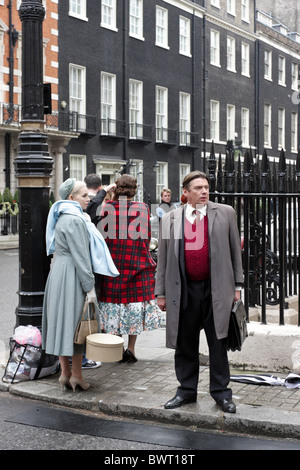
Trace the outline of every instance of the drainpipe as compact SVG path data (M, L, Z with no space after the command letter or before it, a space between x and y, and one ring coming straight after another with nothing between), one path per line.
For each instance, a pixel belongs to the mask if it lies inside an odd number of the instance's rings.
M10 123L13 119L13 115L14 109L13 111L14 101L14 50L16 43L18 39L18 33L14 27L12 23L12 0L9 0L9 4L7 7L9 10L9 32L8 30L9 38L9 55L8 59L9 65L9 83L8 81L9 89L9 118L6 123Z
M8 81L9 89L9 119L4 123L9 124L13 121L14 113L14 50L16 43L18 39L18 33L14 27L12 23L12 0L9 0L9 3L7 7L9 10L9 28L8 32L9 36L9 55L8 59L9 65L9 83ZM5 175L5 183L6 187L10 189L10 176L11 172L10 167L11 158L10 157L11 137L9 133L6 133L5 138L5 170L4 168Z
M260 152L260 108L259 110L260 102L260 43L259 39L256 39L255 46L255 88L254 93L255 99L254 103L255 109L255 136L254 134L257 156ZM257 31L256 22L256 0L254 0L254 35ZM261 153L263 153L263 148Z
M10 172L11 174L10 165L10 161L11 161L10 157L11 139L11 135L8 133L6 133L5 136L5 170L4 168L5 174L5 187L9 188L10 190Z
M196 51L196 40L195 35L196 37L195 26L195 9L193 10L192 25L192 132L195 132L195 83L196 63L195 59ZM194 172L195 168L195 151L193 148L192 155L192 169ZM201 133L199 133L200 137Z
M255 104L254 102L255 110L255 145L257 150L257 155L259 155L260 151L260 110L259 108L260 104L260 45L259 40L256 40L255 47Z
M203 137L203 169L204 173L206 169L206 114L206 82L207 78L206 63L206 16L204 13L203 18L203 33L202 37L203 45L203 59L202 64L203 62L202 75L203 73L202 80L202 96L203 100L202 109L203 110L202 117L202 125L203 131L202 129ZM204 7L204 3L203 1L203 5Z
M128 10L127 6L128 2L124 0L123 6L124 4L123 21L123 122L126 123L127 103L127 85L128 87L127 80L127 42L128 32L127 28L128 20ZM124 134L125 132L123 143L123 154L124 160L127 160L127 133L126 124L124 124Z

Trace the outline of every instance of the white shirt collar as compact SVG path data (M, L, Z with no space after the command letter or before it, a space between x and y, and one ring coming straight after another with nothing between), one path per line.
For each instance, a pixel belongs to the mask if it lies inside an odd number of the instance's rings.
M200 215L205 216L206 216L207 212L207 203L206 205L200 204L198 204L196 208L200 213ZM186 217L188 218L194 216L193 212L195 209L193 206L187 203L186 212Z

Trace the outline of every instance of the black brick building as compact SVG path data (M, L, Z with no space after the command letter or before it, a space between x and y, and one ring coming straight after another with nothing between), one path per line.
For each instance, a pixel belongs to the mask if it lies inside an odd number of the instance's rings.
M300 44L291 36L277 30L275 20L265 24L268 17L261 14L256 22L255 2L251 0L197 0L104 0L100 2L72 1L59 3L59 101L70 112L79 134L66 147L64 158L64 178L70 175L82 179L89 172L101 173L104 185L112 182L122 171L130 172L137 176L139 184L139 199L153 203L158 202L160 190L167 186L173 190L173 200L178 200L181 194L180 183L187 172L196 168L203 169L213 141L217 152L224 152L228 141L241 150L250 147L260 155L265 147L265 137L269 131L271 139L267 147L270 155L278 156L278 133L284 123L284 145L289 158L293 158L299 145L299 132L298 105L291 98L295 90L291 87L292 67L298 72L300 61ZM264 74L266 56L264 51L267 46L272 49L273 80L266 80ZM284 57L279 66L285 66L285 85L278 83L278 57ZM267 104L271 104L268 130L266 120ZM294 149L291 148L291 129L295 126Z

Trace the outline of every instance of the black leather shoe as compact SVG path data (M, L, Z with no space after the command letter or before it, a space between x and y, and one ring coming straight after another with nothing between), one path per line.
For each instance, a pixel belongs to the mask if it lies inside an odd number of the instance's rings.
M229 413L236 413L236 406L234 402L230 399L223 399L216 402L221 407L222 411Z
M176 395L164 405L164 408L167 409L171 409L180 407L186 404L193 403L197 401L197 398L195 397L189 399L185 399L177 395Z

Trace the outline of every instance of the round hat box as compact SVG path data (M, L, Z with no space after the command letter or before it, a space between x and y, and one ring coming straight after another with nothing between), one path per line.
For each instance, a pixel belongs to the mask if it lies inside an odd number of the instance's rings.
M118 336L110 334L101 333L98 333L87 336L86 341L86 357L94 361L109 362L117 362L121 360L123 356L123 349L124 339Z

